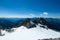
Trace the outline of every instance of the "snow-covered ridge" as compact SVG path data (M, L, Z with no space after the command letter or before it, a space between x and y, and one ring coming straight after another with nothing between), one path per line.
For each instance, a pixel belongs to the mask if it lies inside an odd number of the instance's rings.
M0 36L0 40L36 40L40 39L53 38L60 38L60 33L52 30L50 29L47 30L43 28L39 27L39 25L36 25L37 27L29 29L25 28L27 27L22 26L17 28L12 28L15 30L13 31L15 32L9 33L5 31L3 31L3 34L6 34L4 36Z

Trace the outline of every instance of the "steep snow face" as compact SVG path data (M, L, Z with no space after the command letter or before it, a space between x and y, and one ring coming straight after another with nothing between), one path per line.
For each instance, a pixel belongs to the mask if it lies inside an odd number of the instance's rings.
M60 37L60 33L52 30L50 29L47 30L43 28L39 27L39 25L35 25L38 27L34 28L28 29L23 26L22 26L18 28L13 28L16 30L12 33L8 33L4 31L3 33L5 33L5 36L0 36L0 40L35 40L47 38L56 38Z

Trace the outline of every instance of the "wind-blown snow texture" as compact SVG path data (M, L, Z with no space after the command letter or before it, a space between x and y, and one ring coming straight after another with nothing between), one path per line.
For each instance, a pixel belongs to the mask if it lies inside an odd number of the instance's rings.
M47 38L56 38L60 37L60 33L52 30L50 29L47 30L38 26L39 25L36 25L37 27L29 29L28 29L23 26L22 26L18 28L14 28L15 31L12 33L8 33L4 31L2 32L5 33L5 36L0 36L0 40L35 40Z

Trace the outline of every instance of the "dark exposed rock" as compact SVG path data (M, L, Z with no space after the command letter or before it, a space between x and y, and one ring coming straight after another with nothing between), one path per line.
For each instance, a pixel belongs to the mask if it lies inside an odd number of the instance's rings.
M47 38L45 39L37 39L40 40L60 40L60 38Z
M11 33L12 31L13 33L14 29L6 29L6 31Z
M6 34L2 34L1 29L0 30L0 36L4 36Z
M25 27L30 28L36 27L35 23L34 22L29 19L31 18L27 18L23 24Z

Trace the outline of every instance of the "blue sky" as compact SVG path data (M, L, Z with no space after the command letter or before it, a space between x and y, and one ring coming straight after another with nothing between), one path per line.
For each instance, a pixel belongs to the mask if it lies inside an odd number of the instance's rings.
M0 17L36 17L34 16L39 17L55 17L60 18L60 0L0 0Z

